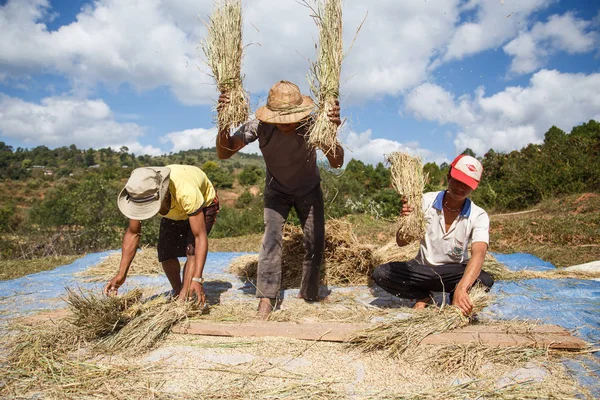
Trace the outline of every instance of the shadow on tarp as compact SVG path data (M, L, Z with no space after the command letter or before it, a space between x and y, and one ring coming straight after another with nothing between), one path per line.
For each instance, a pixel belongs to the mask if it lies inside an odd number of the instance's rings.
M565 279L531 279L516 282L502 281L496 282L492 289L492 294L496 295L497 301L485 310L486 314L495 319L523 319L538 320L543 323L559 325L569 330L575 335L596 346L600 343L600 282L595 280ZM597 352L594 357L582 357L575 359L567 359L564 363L582 385L588 388L596 398L600 398L600 356ZM540 271L554 269L553 265L528 254L512 254L508 255L494 254L497 260L503 263L511 270L518 271L523 269Z

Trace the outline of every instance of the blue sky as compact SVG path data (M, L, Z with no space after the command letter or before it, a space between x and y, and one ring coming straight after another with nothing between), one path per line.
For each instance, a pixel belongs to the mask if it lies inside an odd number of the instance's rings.
M341 105L343 116L348 118L339 135L347 150L347 155L374 164L393 151L406 151L420 155L427 161L446 162L468 146L482 156L489 148L507 152L541 140L546 130L554 124L568 132L575 124L600 117L600 3L580 0L344 0L344 41L347 47L356 29L368 11L364 26L343 65ZM127 145L134 153L158 154L213 145L215 136L212 108L217 94L197 46L206 33L201 20L211 13L212 0L148 0L140 3L125 0L69 1L27 0L0 0L0 26L4 35L0 45L0 140L15 147L76 145L83 148ZM244 42L253 44L246 49L243 70L253 110L263 103L270 86L282 78L296 82L307 95L308 60L316 57L313 38L319 36L306 8L294 0L244 0ZM255 145L245 151L256 152Z

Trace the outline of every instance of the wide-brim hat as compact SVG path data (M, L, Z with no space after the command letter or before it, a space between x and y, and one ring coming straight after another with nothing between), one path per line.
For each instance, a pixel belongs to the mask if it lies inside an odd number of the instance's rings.
M270 89L266 105L259 108L255 113L257 119L263 122L275 124L287 124L299 122L311 114L315 107L314 101L310 97L302 95L298 86L288 81L281 81L273 85Z
M170 169L167 167L141 167L133 170L130 177L125 186L119 194L117 200L120 211L127 217L134 220L145 220L154 216L159 212L162 203L169 189L170 175Z

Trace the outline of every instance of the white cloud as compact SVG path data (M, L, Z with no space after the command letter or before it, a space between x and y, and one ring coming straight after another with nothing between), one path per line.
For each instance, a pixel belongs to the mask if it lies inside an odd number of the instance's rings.
M106 147L119 148L124 145L137 154L148 154L157 155L161 153L159 149L146 145L142 145L137 141L144 135L144 129L135 123L120 123L116 121L108 105L101 100L78 99L69 97L51 97L43 99L37 104L0 94L0 133L4 136L12 138L25 143L38 144L42 143L52 147L74 144L81 148L97 148Z
M479 88L473 96L462 96L458 98L439 86L427 83L420 86L406 97L405 111L418 118L436 121L442 124L456 124L459 130L454 142L457 151L461 151L468 147L480 155L492 148L497 151L509 151L520 148L528 144L541 142L546 131L554 124L565 131L570 131L572 127L590 119L600 119L600 73L586 75L563 73L553 70L542 70L533 75L527 87L508 87L499 93L486 97L483 88Z
M458 26L456 30L449 32L451 39L448 44L443 57L444 61L459 59L478 53L485 50L501 46L516 35L521 27L527 26L528 20L533 13L549 6L555 0L506 0L502 1L492 0L470 0L462 9L464 15L475 12L474 19Z
M50 32L45 24L53 11L49 0L9 0L0 10L0 23L3 39L0 43L0 70L15 77L38 74L46 72L62 74L70 79L75 88L86 91L100 81L114 87L127 83L140 90L165 86L184 104L211 104L217 96L198 49L198 40L205 35L205 29L198 16L205 18L210 14L212 1L147 0L143 1L98 0L84 7L73 22ZM395 95L420 82L426 77L427 67L439 48L444 46L457 21L459 0L447 0L438 4L430 2L399 2L395 0L375 0L368 3L358 0L347 0L344 5L344 41L347 48L367 11L369 15L343 67L343 93L349 93L348 101L364 100L375 96ZM316 58L314 40L317 36L317 30L308 10L296 1L266 0L246 0L244 4L244 42L259 44L247 47L243 69L246 87L253 93L265 93L272 84L281 79L294 80L307 93L308 59Z
M385 163L386 156L394 152L404 152L420 156L423 160L428 161L444 162L446 159L445 155L436 154L428 150L419 147L419 144L414 142L404 144L393 140L378 138L372 138L372 130L369 129L360 133L352 131L343 132L339 137L345 149L345 164L352 159L360 160L365 163L375 165L380 162Z
M548 56L560 51L570 54L585 53L595 50L599 41L598 32L589 30L593 25L591 21L576 18L571 12L563 15L552 15L546 23L538 22L528 31L523 31L503 48L506 53L513 57L510 68L510 74L521 74L533 72L541 67L546 63Z
M211 128L207 129L203 128L197 128L168 133L159 140L163 143L171 143L172 146L170 151L174 153L186 150L204 148L213 148L216 144L216 136L217 132L216 128ZM261 154L257 142L256 142L244 147L240 152L250 154Z

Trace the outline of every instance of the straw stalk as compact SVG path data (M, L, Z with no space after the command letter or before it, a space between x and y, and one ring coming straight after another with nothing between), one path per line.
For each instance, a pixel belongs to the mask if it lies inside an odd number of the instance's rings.
M341 67L344 56L342 45L342 0L317 0L317 4L313 8L307 1L303 2L312 10L314 20L319 29L319 40L317 61L311 64L309 83L317 104L318 110L309 133L309 144L335 156L338 142L337 137L338 126L329 120L328 114L336 104L339 94Z
M422 200L425 183L422 162L419 157L414 157L404 153L394 152L388 156L388 161L390 165L392 184L399 195L405 199L408 205L412 207L412 212L406 217L402 216L399 218L397 236L398 241L408 244L413 241L422 239L425 235L425 229L426 229L422 207Z
M231 129L247 121L249 116L249 108L248 95L243 87L243 77L241 73L241 69L243 54L242 31L242 9L241 0L215 0L213 13L205 23L207 30L207 38L200 43L218 90L229 95L229 103L218 109L217 123L220 130Z

